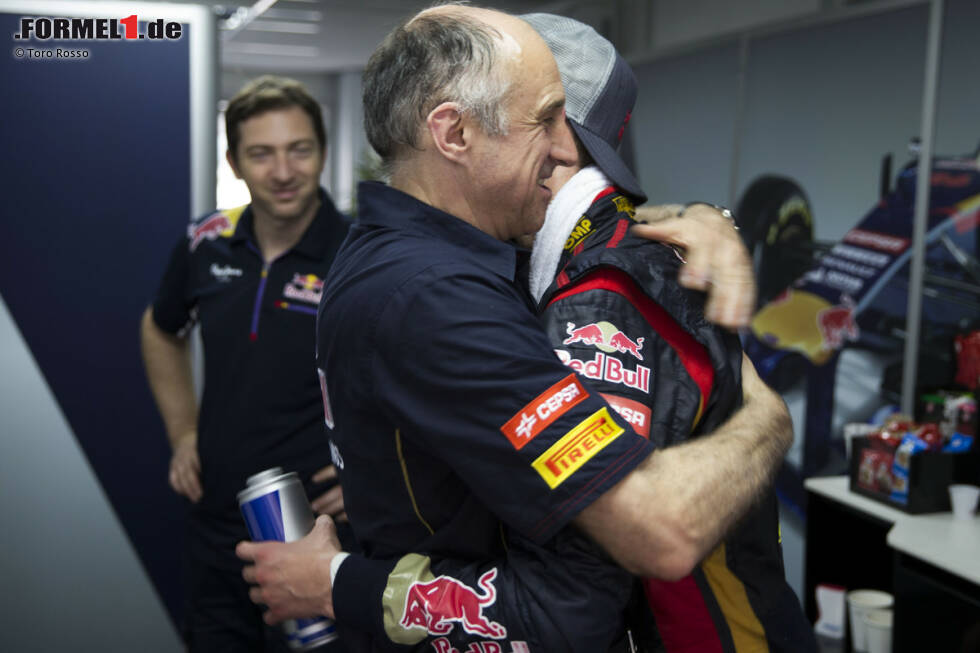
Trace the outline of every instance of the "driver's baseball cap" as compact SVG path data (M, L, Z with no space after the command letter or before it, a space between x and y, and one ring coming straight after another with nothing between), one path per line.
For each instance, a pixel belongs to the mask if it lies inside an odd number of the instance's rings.
M574 131L596 164L615 185L642 203L646 198L638 181L617 152L637 96L637 81L631 68L610 43L590 26L570 18L544 13L533 13L518 16L533 27L544 40L555 57L562 81L566 98L565 110Z

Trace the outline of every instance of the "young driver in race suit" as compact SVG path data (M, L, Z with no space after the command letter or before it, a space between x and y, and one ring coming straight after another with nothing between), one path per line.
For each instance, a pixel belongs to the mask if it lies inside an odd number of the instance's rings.
M739 405L741 398L741 348L737 337L704 319L703 298L676 283L680 259L670 246L645 243L629 233L636 203L646 199L639 185L615 151L638 92L632 72L610 44L585 25L566 19L532 15L524 17L545 39L556 56L565 89L590 88L591 94L566 93L566 111L579 148L579 165L557 169L547 184L555 191L544 225L535 238L530 271L531 292L539 304L547 333L562 361L588 378L639 434L651 439L659 448L669 447L717 428ZM786 582L779 539L777 504L772 490L691 574L677 581L646 579L641 582L647 610L633 608L630 624L634 637L652 650L659 635L664 651L815 651L812 631L793 592ZM585 46L592 54L590 61L614 61L608 73L571 61L581 60ZM605 50L607 57L596 57L596 50Z
M392 562L334 556L332 570L338 576L334 597L338 622L371 633L374 646L408 650L417 645L419 650L452 651L600 651L607 647L621 620L620 612L629 592L629 581L589 542L568 529L542 547L521 537L501 533L507 544L506 562L461 562L437 555L410 554ZM640 357L644 341L629 339L627 330L610 331L598 318L590 325L596 329L577 330L562 324L561 344L569 340L567 347L588 340L588 345ZM725 392L712 393L711 409L719 408L711 424L718 425L734 409L740 396L737 381L741 358L737 346L730 358L724 344L719 346L719 380ZM636 363L615 365L603 357L599 371L583 365L580 374L591 377L596 388L621 386L650 391L650 371L642 373ZM261 582L252 598L273 604L278 602L256 570L263 564L252 552L274 549L243 546L259 566L247 569L249 580ZM665 357L663 382L670 382L669 372L684 370L683 365ZM566 83L569 116L573 118L574 94ZM637 419L614 401L609 401L635 425ZM356 591L345 578L358 578ZM664 435L658 443L681 440ZM714 372L710 362L703 366L710 376ZM327 537L321 528L312 538ZM627 208L628 200L610 204ZM580 233L587 240L597 232ZM574 394L575 387L557 389ZM316 580L332 585L333 578ZM617 232L616 239L622 241L624 234ZM609 82L609 69L602 83ZM689 393L685 386L677 394ZM574 365L570 354L566 363ZM342 468L344 460L334 460Z

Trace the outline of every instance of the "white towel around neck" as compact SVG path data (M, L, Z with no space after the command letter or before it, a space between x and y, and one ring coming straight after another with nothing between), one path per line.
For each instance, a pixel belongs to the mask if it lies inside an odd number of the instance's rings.
M590 165L581 170L565 183L549 204L543 226L535 236L530 263L530 290L535 301L539 301L558 273L557 267L566 241L576 223L588 209L599 192L612 185L608 178L597 167Z

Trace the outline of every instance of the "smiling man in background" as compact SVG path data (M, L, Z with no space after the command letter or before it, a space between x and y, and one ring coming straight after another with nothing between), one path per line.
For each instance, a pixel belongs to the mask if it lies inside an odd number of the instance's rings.
M319 512L335 513L339 505L339 488L326 490L322 483L334 477L323 433L320 393L314 362L314 318L325 275L349 225L319 184L326 154L326 135L319 105L298 81L266 76L249 83L230 101L226 114L229 165L250 190L250 205L212 213L193 221L173 252L154 302L142 317L141 338L147 375L173 449L169 480L174 490L192 501L186 551L188 594L184 632L190 651L286 651L280 630L266 627L257 608L250 601L233 546L247 535L235 496L250 475L274 466L298 473ZM204 388L200 409L194 392L187 335L193 325L200 322L204 353Z

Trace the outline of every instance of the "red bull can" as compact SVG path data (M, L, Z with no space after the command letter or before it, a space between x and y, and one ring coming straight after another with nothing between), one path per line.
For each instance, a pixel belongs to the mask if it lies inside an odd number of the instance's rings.
M300 539L310 532L314 523L314 516L301 482L295 472L284 473L282 468L274 467L249 477L245 488L237 494L241 513L253 541L275 541L290 542ZM290 649L298 651L305 651L338 639L334 622L324 616L311 619L288 620L282 623Z

